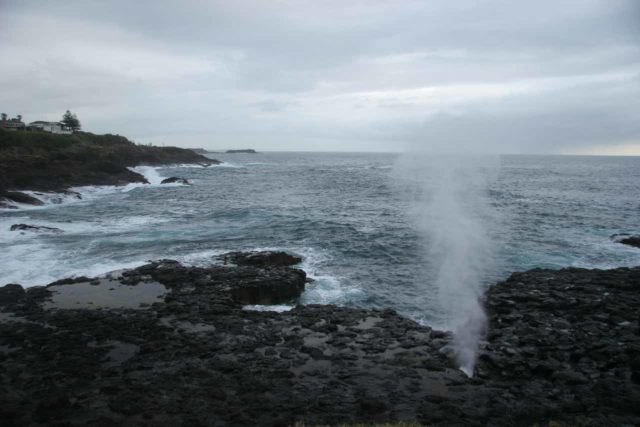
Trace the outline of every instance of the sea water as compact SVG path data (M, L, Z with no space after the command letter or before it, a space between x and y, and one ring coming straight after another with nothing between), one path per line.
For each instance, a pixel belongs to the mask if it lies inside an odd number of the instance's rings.
M417 226L411 214L414 201L408 198L396 176L401 156L394 154L328 153L261 153L257 154L210 154L225 163L209 167L184 165L162 168L137 168L152 184L117 187L88 187L77 189L83 196L82 201L70 196L62 200L49 197L47 206L0 211L0 284L43 285L58 279L76 275L96 276L117 269L135 267L153 259L170 258L196 265L210 264L218 254L233 250L279 249L294 252L305 257L302 266L315 281L308 286L300 302L372 308L392 308L418 321L438 327L446 321L438 297L438 260L424 249L437 244ZM605 268L640 265L640 250L616 243L609 238L617 232L640 233L640 157L501 156L493 180L476 195L496 218L485 218L478 224L488 224L496 261L479 279L484 287L516 271L537 267L554 268L570 267ZM63 233L9 231L11 224L22 223L60 228ZM189 179L194 185L161 185L161 178L175 176ZM454 229L447 231L460 240L466 236Z

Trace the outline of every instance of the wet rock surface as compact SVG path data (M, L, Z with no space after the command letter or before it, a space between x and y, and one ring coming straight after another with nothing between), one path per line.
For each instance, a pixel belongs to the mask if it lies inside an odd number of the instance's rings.
M22 192L16 191L8 191L0 194L0 199L4 199L5 202L13 202L31 205L39 206L45 204L37 198Z
M296 265L302 262L302 258L301 257L280 251L251 251L249 252L230 252L219 257L225 264L229 263L241 266L275 267L280 267Z
M170 178L163 179L160 184L166 184L175 183L185 185L191 185L191 184L187 179L176 177L168 177Z
M189 267L172 260L163 260L97 280L82 278L59 281L47 287L4 286L0 291L0 417L5 425L288 425L303 421L307 425L411 420L430 425L531 425L552 420L589 425L634 425L640 421L639 397L638 320L640 269L533 271L517 274L488 290L486 301L491 326L477 366L477 376L471 379L455 368L449 354L450 334L419 325L389 310L363 310L324 306L299 306L285 313L246 311L233 291L249 283L289 282L295 290L300 270L282 266L213 265L209 267ZM106 279L130 287L164 286L167 292L156 302L133 309L45 309L61 287L104 285Z
M611 236L612 239L617 242L623 244L631 246L638 248L640 248L640 235L632 235L624 233L622 234L615 234Z
M570 421L572 425L638 425L640 421L640 300L640 268L610 270L565 269L556 271L538 269L512 275L508 280L490 288L486 295L486 305L490 320L487 340L481 351L476 371L477 379L503 386L503 395L497 401L506 408L513 420L523 422L537 417Z
M20 231L43 232L47 232L62 233L61 229L53 227L41 226L25 224L14 224L10 227L10 231Z

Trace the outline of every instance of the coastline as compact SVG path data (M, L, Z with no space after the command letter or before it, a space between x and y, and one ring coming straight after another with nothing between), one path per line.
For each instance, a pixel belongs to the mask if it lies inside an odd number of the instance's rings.
M149 184L147 177L131 168L143 166L164 166L188 164L206 166L221 164L218 160L208 158L191 150L174 147L160 147L136 145L124 137L116 135L96 135L85 132L68 135L57 135L40 132L11 132L0 130L0 208L12 208L21 204L40 206L45 203L36 193L41 193L46 198L61 201L65 199L82 199L82 194L75 189L79 187L97 186L101 187L114 186L120 187L130 184Z
M14 284L0 288L3 383L7 398L0 410L12 426L65 421L73 425L95 422L110 423L276 425L408 421L431 425L529 425L553 422L587 425L637 424L640 414L635 404L640 396L640 340L637 310L640 303L640 268L535 270L515 274L487 290L484 303L490 326L480 348L475 377L469 378L454 366L450 333L422 326L390 310L367 310L315 305L299 306L282 313L242 310L246 304L279 304L296 298L303 289L306 275L296 267L297 259L260 253L251 255L260 262L247 262L248 256L233 254L212 259L210 266L190 267L171 260L157 261L135 269L116 272L100 279L79 278L57 281L45 287L22 288ZM133 302L143 302L139 307L113 305ZM79 291L65 298L63 289Z
M166 260L128 264L126 269L95 277L71 277L42 286L8 285L0 288L0 367L2 372L0 415L9 425L164 424L239 425L277 425L404 421L432 425L529 425L556 422L586 425L639 424L640 414L633 403L640 400L639 288L640 268L533 270L515 274L488 289L483 302L490 324L480 345L474 375L471 379L456 367L451 333L421 325L391 310L346 308L333 305L303 305L299 299L309 274L281 256L256 264L246 263L241 255L216 256L193 265ZM112 182L95 190L135 188L148 185L179 186L185 183L161 184L163 177L149 175L158 167L186 165L181 151L139 146L118 137L100 148L94 158L113 166L96 175L82 176L83 171L97 163L82 164L66 177L63 165L75 163L56 151L40 157L16 151L30 165L19 184L5 188L38 197L22 186L26 181L51 197L85 197L77 187L60 187L60 182ZM56 234L55 223L39 222L35 225L15 224L17 232ZM73 155L83 157L89 142L78 142ZM128 150L142 153L140 157L120 158ZM42 161L52 161L57 167L37 169ZM203 168L220 162L206 158ZM147 159L144 166L129 165Z

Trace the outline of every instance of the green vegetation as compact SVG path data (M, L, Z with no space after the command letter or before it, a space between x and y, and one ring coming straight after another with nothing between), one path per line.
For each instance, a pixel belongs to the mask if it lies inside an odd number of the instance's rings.
M66 126L74 131L78 131L81 129L81 125L79 120L76 115L67 110L63 116L61 123L62 123Z
M72 134L56 134L33 131L8 131L0 130L0 194L10 190L60 191L73 186L92 185L120 185L132 182L145 182L144 178L127 168L138 165L159 165L187 163L213 164L217 162L185 149L174 147L158 147L137 145L123 136L109 134L97 135L86 132L79 132Z
M8 131L0 130L0 153L10 148L20 148L31 152L41 150L48 152L64 151L69 149L75 145L86 144L92 144L100 146L106 146L116 144L129 144L133 145L133 143L123 136L107 134L105 135L97 135L86 132L79 132L72 134L54 134L46 132L30 131Z

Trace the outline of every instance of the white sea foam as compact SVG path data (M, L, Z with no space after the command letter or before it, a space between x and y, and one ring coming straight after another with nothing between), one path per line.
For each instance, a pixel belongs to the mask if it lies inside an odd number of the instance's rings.
M149 257L142 255L124 260L119 260L91 253L90 248L94 242L100 242L101 237L150 227L171 220L165 217L132 216L123 218L99 219L95 221L59 222L34 218L27 215L0 217L0 265L2 265L1 285L9 282L18 283L26 286L43 285L59 279L81 275L94 276L118 269L135 267L143 264ZM58 228L62 233L49 230L27 231L10 231L10 226L17 223L25 223L31 225ZM64 240L83 241L89 236L93 240L82 245L71 246L60 243L60 239ZM132 241L132 237L127 237L128 243Z
M174 257L177 260L187 265L199 267L206 267L212 264L218 263L216 257L230 251L216 249L212 249L208 250L196 252L185 255Z
M129 167L128 169L134 172L144 176L151 186L157 186L161 185L161 181L165 178L160 175L158 171L159 167L145 166L138 166L134 167Z
M304 258L300 266L313 281L307 285L305 290L301 296L300 301L304 304L334 304L341 305L353 300L358 299L362 294L362 290L354 286L345 285L345 279L336 275L328 274L327 270L327 266L331 261L332 256L328 251L314 248L303 248L300 252Z
M3 268L1 285L9 283L18 283L27 287L44 285L63 278L84 276L93 277L99 276L112 271L136 267L146 264L146 259L126 261L109 260L105 261L70 251L61 251L54 246L45 243L25 242L19 242L5 248L2 258Z
M178 164L164 165L160 167L164 169L185 168L207 168L215 165L205 164L201 164L197 163L195 164Z
M137 188L162 187L177 187L185 185L180 183L175 183L161 184L162 180L166 178L159 173L160 169L168 168L165 166L160 167L146 166L128 167L128 169L145 177L148 183L130 183L123 186L86 186L72 187L69 192L60 192L21 191L24 193L36 198L44 203L43 205L33 205L11 202L7 202L8 208L0 208L0 211L29 210L47 209L52 207L71 204L72 203L86 203L107 195L122 192L128 192ZM169 167L205 167L200 165L181 164L183 165L173 165Z
M0 208L0 211L29 210L38 210L66 204L82 202L84 198L79 192L73 191L59 193L55 192L23 191L22 192L43 202L43 205L34 205L7 201L8 208Z
M258 251L284 251L299 255L303 258L302 264L295 266L304 270L312 282L307 284L300 298L300 303L305 304L334 304L341 305L358 298L363 294L360 288L345 285L343 278L329 273L328 266L331 262L332 256L329 251L310 247L264 247L251 249Z
M212 167L223 168L245 168L245 166L228 162L224 162L224 161L219 164L215 165L210 166Z
M357 298L362 295L362 291L358 288L344 285L341 278L327 273L327 265L331 259L331 255L326 251L308 247L255 247L243 249L249 251L284 251L299 255L303 258L303 262L295 267L303 269L312 282L306 285L306 289L300 297L300 302L304 304L343 304ZM216 257L230 251L221 249L215 249L191 253L174 258L186 264L203 267L217 263ZM274 306L267 305L264 310L268 310Z
M94 277L112 271L125 268L134 268L145 263L145 259L123 261L111 260L104 261L102 257L98 258L88 256L80 250L60 250L55 244L39 239L39 234L34 233L22 235L16 233L17 238L9 245L3 245L3 251L0 260L3 266L1 285L8 283L17 283L27 286L44 285L62 278L82 276Z
M162 176L160 172L163 169L172 168L180 168L185 167L189 168L194 167L204 167L202 166L190 165L184 164L186 165L157 166L143 166L129 167L128 169L145 177L149 184L132 183L125 186L124 191L129 191L130 189L137 188L141 186L147 186L156 187L160 186L165 187L178 186L182 186L185 184L175 183L162 184L162 181L168 177Z
M59 222L41 219L35 219L28 216L22 216L0 217L0 243L5 242L12 242L16 240L34 239L44 235L58 234L58 232L50 230L26 231L9 231L12 224L24 223L30 225L56 228L62 231L64 236L83 234L104 234L126 232L132 230L139 230L142 228L162 223L169 222L171 219L167 217L155 216L141 216L131 216L120 218L103 219L99 218L94 221L74 221L76 222L65 221Z

